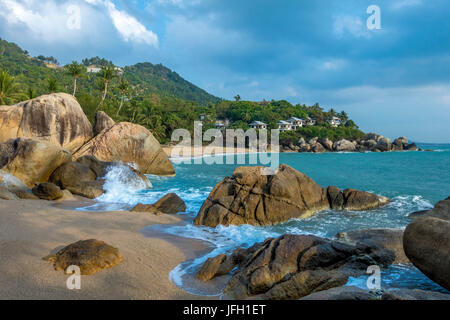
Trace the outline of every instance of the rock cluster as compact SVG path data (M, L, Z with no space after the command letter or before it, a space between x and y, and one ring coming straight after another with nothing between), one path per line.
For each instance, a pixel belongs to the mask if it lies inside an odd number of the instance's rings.
M223 255L207 260L197 275L197 278L205 281L219 275L225 274L236 268L236 271L225 287L224 292L227 298L238 299L256 298L281 300L292 299L298 299L314 292L341 286L347 283L349 275L355 277L364 274L370 265L388 266L394 261L395 257L391 251L371 243L362 241L353 245L309 235L291 235L287 234L275 239L270 238L247 249L239 249L229 256Z
M202 206L194 222L197 225L203 225L215 227L221 224L226 225L238 225L242 224L261 225L274 225L288 220L292 218L303 218L312 216L316 212L331 208L338 210L367 210L385 205L390 199L365 192L349 189L342 191L336 187L331 187L324 189L304 174L288 166L282 164L274 175L264 175L264 167L240 167L236 169L232 177L227 177L216 186Z
M296 144L290 143L281 146L281 150L284 152L311 152L315 153L332 152L366 152L370 151L375 152L404 151L416 151L420 149L413 143L409 144L407 137L401 137L397 139L392 143L390 139L374 133L370 133L362 138L353 140L342 139L334 142L327 138L320 139L317 137L307 141L302 137Z
M104 177L108 168L126 163L130 165L131 174L126 176L131 180L140 181L147 187L151 185L144 174L175 175L173 166L158 142L148 130L141 126L124 122L116 124L107 114L101 111L96 115L94 131L75 97L62 93L42 96L13 106L0 106L0 161L1 177L8 175L14 176L18 180L11 183L12 179L8 176L8 185L0 181L1 192L0 197L4 199L48 199L52 198L59 199L70 198L70 193L94 199L103 193ZM63 196L56 191L48 182L52 183L61 189ZM34 188L36 196L30 191Z

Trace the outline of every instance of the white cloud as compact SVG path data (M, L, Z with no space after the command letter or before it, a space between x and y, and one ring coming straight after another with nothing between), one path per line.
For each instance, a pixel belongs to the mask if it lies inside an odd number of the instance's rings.
M342 69L346 64L346 61L341 59L331 59L322 62L318 64L318 69L324 71L333 71Z
M202 57L214 55L221 53L225 53L229 55L233 55L234 51L253 50L251 41L244 32L240 32L235 30L226 30L218 26L216 22L214 13L199 19L193 19L180 15L175 15L171 16L166 28L167 43L169 47L175 47L179 50L190 50L202 48Z
M123 11L118 10L114 4L110 1L106 0L104 3L108 11L114 25L117 30L125 41L130 42L143 43L154 46L154 47L158 47L158 38L156 34L149 30L141 23L135 18L127 13ZM92 1L98 2L98 0L87 0L87 2Z
M0 16L3 20L4 25L3 28L8 27L21 30L25 29L36 37L45 42L49 42L67 39L70 34L74 34L66 26L68 18L67 11L67 5L58 4L53 1L41 2L30 0L24 1L0 0Z
M0 0L0 24L3 36L12 36L13 40L21 33L21 38L28 38L36 42L51 43L58 43L72 45L95 41L109 33L111 28L115 28L124 41L128 42L141 43L158 47L158 36L149 30L134 17L123 11L117 9L115 5L109 0L87 0L83 2L70 0L65 1L47 0ZM67 26L72 13L67 11L70 6L77 6L80 10L80 29L74 29Z
M400 0L392 3L390 7L393 10L397 10L402 9L406 7L417 6L422 4L422 0Z

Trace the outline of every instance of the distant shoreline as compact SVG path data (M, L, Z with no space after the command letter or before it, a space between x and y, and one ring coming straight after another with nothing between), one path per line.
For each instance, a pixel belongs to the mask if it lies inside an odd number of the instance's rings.
M172 157L173 152L181 152L181 147L175 146L161 145L162 149L171 160L176 159L191 159L203 157L213 156L217 156L234 155L256 153L256 154L263 153L298 153L302 154L313 153L311 152L303 152L289 151L281 150L277 152L273 152L269 149L265 152L253 152L248 148L234 148L231 152L225 148L220 152L216 153L212 152L212 153L205 154L205 149L209 146L195 147L191 147L190 155L184 155L183 153L181 157ZM370 151L327 151L322 153L374 153L376 152ZM445 146L450 144L440 143L416 143L422 145ZM390 151L393 152L413 152L438 151L436 150L426 150L410 151L405 150L401 151ZM176 151L178 147L180 150Z

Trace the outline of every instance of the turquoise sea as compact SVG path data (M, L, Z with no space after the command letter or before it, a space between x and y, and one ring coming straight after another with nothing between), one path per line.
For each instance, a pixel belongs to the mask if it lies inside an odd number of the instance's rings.
M391 198L392 202L386 207L370 211L354 212L340 212L329 210L319 213L309 219L295 219L276 226L267 227L239 226L210 228L194 226L192 221L203 202L216 184L226 176L230 176L238 165L175 164L177 176L172 178L149 176L153 188L145 190L136 190L125 185L120 180L120 172L112 172L107 176L106 194L97 199L97 204L80 210L100 211L128 209L138 203L153 203L168 192L176 192L186 203L185 223L174 226L154 226L144 230L144 234L153 231L163 232L178 236L204 240L210 243L212 252L193 260L184 262L171 272L171 279L178 285L187 291L196 294L218 295L227 277L208 284L199 283L192 276L207 258L225 252L230 252L238 246L248 247L269 237L276 237L284 233L309 234L332 238L339 232L368 228L404 228L410 223L409 214L416 211L432 208L434 204L450 195L450 144L418 144L421 148L434 150L434 152L349 153L326 153L322 154L288 153L280 153L280 163L287 164L311 177L320 185L324 187L331 185L368 191ZM418 288L446 292L443 288L432 282L412 265L397 265L382 272L382 288ZM350 279L349 284L365 287L365 277ZM219 157L237 157L231 155Z

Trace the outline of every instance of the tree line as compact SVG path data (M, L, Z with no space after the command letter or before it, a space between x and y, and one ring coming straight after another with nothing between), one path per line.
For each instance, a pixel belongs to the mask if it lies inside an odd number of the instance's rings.
M142 125L148 128L162 144L169 142L172 132L178 128L184 128L193 131L193 123L203 115L204 121L203 130L215 128L217 119L228 119L231 123L230 128L241 128L246 130L250 122L257 120L267 123L270 130L278 128L277 122L292 117L305 118L310 117L318 121L316 126L302 129L295 132L284 133L280 136L284 139L296 139L302 136L307 138L313 135L322 137L327 136L333 140L338 137L352 138L362 134L355 123L348 116L345 111L338 112L333 109L326 111L318 104L307 106L303 104L293 105L285 100L278 101L272 100L259 102L243 101L238 94L234 101L221 100L217 102L204 105L174 97L160 95L155 93L150 94L139 85L133 85L122 75L118 74L114 65L107 64L101 67L101 71L93 75L86 72L86 65L92 61L74 62L63 67L65 77L57 79L51 74L44 81L45 93L66 92L72 94L79 102L88 118L93 121L96 113L100 110L104 111L116 121L126 121ZM38 94L37 90L30 86L23 90L17 84L14 77L4 70L0 69L0 105L12 104L25 100L35 98ZM326 121L333 116L337 116L342 119L345 124L339 128L331 128Z

